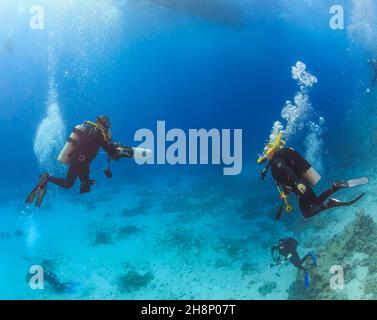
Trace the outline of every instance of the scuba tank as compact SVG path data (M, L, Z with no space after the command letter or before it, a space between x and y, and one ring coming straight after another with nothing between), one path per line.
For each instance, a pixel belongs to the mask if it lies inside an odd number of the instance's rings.
M78 148L85 133L86 129L85 125L84 124L80 124L75 127L72 132L63 148L60 153L57 160L65 164L71 164L72 159Z
M303 177L313 186L317 185L321 178L320 174L312 167L310 169L303 173Z

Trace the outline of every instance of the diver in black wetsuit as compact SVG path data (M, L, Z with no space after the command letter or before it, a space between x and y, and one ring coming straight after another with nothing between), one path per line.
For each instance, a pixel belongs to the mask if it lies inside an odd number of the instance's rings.
M89 179L89 169L90 163L94 160L98 153L100 148L103 148L110 158L118 161L120 157L118 149L119 145L112 143L111 139L112 139L111 135L109 131L110 127L110 122L108 118L104 116L99 116L96 121L97 127L93 124L87 124L83 134L77 132L81 137L80 147L74 151L74 155L72 158L66 179L59 178L51 176L48 177L48 181L61 187L69 189L73 186L77 178L81 180L80 194L90 192L90 188L94 181Z
M306 160L295 150L288 148L283 148L285 141L280 141L281 135L275 143L270 144L267 148L266 154L258 160L259 165L268 159L268 164L262 175L262 179L264 179L269 169L271 169L271 173L279 188L283 190L282 198L290 193L294 193L298 199L300 208L305 218L310 218L325 210L341 206L349 206L353 204L363 197L365 193L348 202L344 202L334 199L330 199L326 201L332 194L343 188L348 188L369 183L368 179L364 178L347 181L338 181L333 183L333 185L319 196L315 194L308 179L308 173L318 175L317 183L320 177ZM279 220L281 213L279 213L277 218Z
M294 266L300 270L304 271L305 276L304 281L307 288L309 285L309 275L307 269L303 265L310 257L313 261L316 268L317 266L317 262L315 254L313 251L310 252L301 259L297 251L298 241L293 238L288 238L284 239L281 239L278 244L271 248L271 252L272 258L274 263L270 265L272 267L281 265L288 261Z
M110 131L110 122L108 117L104 116L98 116L95 123L87 121L83 124L75 127L66 145L59 156L60 161L69 165L68 173L65 179L55 177L45 173L41 175L38 184L29 195L26 200L27 203L32 203L37 196L36 206L39 207L46 192L48 181L61 187L69 189L73 186L77 178L81 180L80 194L90 192L92 185L96 182L90 179L90 163L94 160L98 153L100 148L103 148L109 156L109 162L112 160L118 160L121 158L133 158L133 149L128 147L124 147L112 142L112 137ZM108 177L111 177L109 166L105 172Z
M51 286L56 292L63 293L72 292L79 284L80 283L71 281L63 283L59 281L56 274L52 272L48 271L47 271L45 272L44 273L44 280L51 285Z
M371 90L375 88L377 80L377 59L371 59L367 61L369 62L368 63L373 67L374 74L372 80Z
M300 208L303 213L305 218L310 218L325 210L341 205L342 203L334 199L330 199L326 204L325 202L331 195L342 188L346 188L347 186L345 182L335 182L332 187L325 191L319 197L315 194L308 181L303 177L303 173L307 172L312 167L299 153L292 149L285 148L275 153L270 162L271 169L271 173L274 179L282 188L287 193L292 192L296 194L298 199Z

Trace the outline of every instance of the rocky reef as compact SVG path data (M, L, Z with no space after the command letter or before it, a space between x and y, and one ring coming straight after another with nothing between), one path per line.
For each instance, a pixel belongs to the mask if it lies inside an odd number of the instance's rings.
M298 273L296 281L292 284L289 290L289 299L296 300L360 299L377 299L377 225L370 215L365 214L363 210L357 212L353 221L347 225L341 233L336 235L331 239L322 247L316 249L319 267L315 268L313 264L306 264L310 274L311 283L309 288L305 288L303 281L303 273ZM330 285L330 281L334 274L330 272L331 266L342 266L344 274L344 289L332 289Z
M265 282L263 285L258 288L258 292L263 296L266 296L274 291L277 287L277 286L276 282Z
M118 241L127 240L136 235L141 233L145 230L137 226L130 225L117 227L111 226L107 226L102 224L98 224L91 229L89 233L90 245L94 247L104 245L111 245Z
M149 285L153 280L154 276L152 272L147 272L143 274L137 272L137 271L133 270L129 270L129 271L119 277L118 282L118 289L122 292L126 292L131 293L129 292L137 291L143 289Z

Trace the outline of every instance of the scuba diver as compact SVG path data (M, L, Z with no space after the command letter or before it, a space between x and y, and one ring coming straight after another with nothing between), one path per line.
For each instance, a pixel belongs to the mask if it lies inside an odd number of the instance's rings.
M337 181L327 190L317 197L312 188L318 183L321 177L306 159L305 159L296 151L290 148L285 148L285 141L282 140L283 133L281 132L266 145L263 155L258 159L258 165L268 161L266 168L262 171L262 179L263 181L271 168L271 174L276 183L282 201L275 219L279 220L282 214L284 204L288 213L292 211L292 207L288 202L287 196L292 192L297 196L300 208L305 218L310 218L324 211L335 207L350 206L360 200L365 194L364 192L351 201L345 202L332 198L327 201L330 196L341 189L364 185L369 183L368 178L363 178L346 181Z
M63 293L72 292L78 285L79 287L79 283L71 281L63 283L59 281L57 275L54 273L49 271L45 271L44 274L44 280L51 285L55 292Z
M63 188L70 189L74 184L77 178L81 180L80 194L91 192L91 186L95 184L95 181L90 179L90 165L97 155L100 148L103 148L108 155L108 164L105 171L106 177L111 178L110 162L113 160L117 161L122 158L145 158L151 150L127 147L112 142L112 136L110 130L110 121L108 117L104 116L98 116L95 122L86 121L81 125L76 126L67 141L58 158L59 162L70 165L65 179L51 176L47 173L42 174L37 185L27 197L26 202L31 203L36 199L35 206L40 207L44 196L47 190L47 185L49 182Z
M297 251L298 241L293 238L279 239L279 243L271 248L271 253L273 261L273 264L270 265L271 268L279 265L279 271L281 266L287 262L289 262L294 266L300 270L304 271L304 283L306 288L308 288L310 284L309 274L307 269L303 266L306 261L311 258L315 267L317 267L317 261L316 256L314 251L311 251L301 259Z
M375 59L369 59L368 62L373 68L374 74L373 76L371 88L367 90L369 92L375 88L377 80L377 59L373 58Z

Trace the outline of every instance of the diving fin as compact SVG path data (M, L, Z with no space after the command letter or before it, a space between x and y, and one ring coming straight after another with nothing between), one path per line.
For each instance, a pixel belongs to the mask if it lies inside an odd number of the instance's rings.
M39 188L39 186L36 186L27 197L25 201L27 203L32 203L34 200L38 192Z
M27 203L33 203L35 199L36 198L37 198L35 204L36 207L40 207L47 190L47 185L49 177L50 176L46 173L45 173L40 176L38 184L27 197L25 201Z
M355 179L347 181L348 187L349 188L350 188L363 185L369 184L369 179L366 177L362 177L364 178Z
M80 286L80 283L78 282L70 281L68 282L67 282L63 284L64 288L64 292L71 293L73 293L78 286Z
M306 288L309 288L310 284L310 280L308 271L305 271L304 282Z
M352 205L359 201L360 199L364 197L366 193L365 192L363 193L354 199L350 201L346 202L341 201L336 199L329 199L327 206L330 208L339 207L351 206Z
M37 199L35 203L35 205L38 209L41 206L43 199L47 191L47 182L46 185L43 187L39 187L39 192L37 196Z
M369 179L366 177L361 177L363 178L349 180L347 181L338 181L334 183L334 187L337 189L348 188L352 188L358 186L369 184Z

